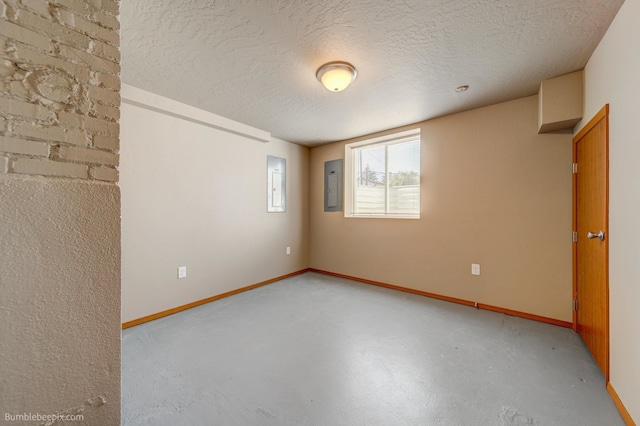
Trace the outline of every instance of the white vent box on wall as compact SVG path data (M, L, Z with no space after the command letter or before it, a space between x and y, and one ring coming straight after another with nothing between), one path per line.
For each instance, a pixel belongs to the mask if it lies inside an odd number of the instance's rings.
M268 155L267 158L267 212L286 212L286 159Z
M582 70L543 81L540 86L539 97L538 133L543 133L567 129L571 129L582 119L583 113L583 84L584 74Z

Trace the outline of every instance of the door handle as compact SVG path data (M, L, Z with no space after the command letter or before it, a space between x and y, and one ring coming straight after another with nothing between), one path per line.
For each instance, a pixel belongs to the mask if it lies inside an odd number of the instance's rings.
M604 241L605 237L605 232L601 230L601 231L596 234L597 233L588 232L587 236L589 240L590 239L594 239L597 238L601 241Z

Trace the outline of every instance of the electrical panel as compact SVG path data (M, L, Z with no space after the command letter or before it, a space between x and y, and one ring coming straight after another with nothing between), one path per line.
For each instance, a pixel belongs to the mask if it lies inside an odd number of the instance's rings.
M343 191L343 159L337 159L339 160L328 161L324 163L324 212L331 212L342 211Z

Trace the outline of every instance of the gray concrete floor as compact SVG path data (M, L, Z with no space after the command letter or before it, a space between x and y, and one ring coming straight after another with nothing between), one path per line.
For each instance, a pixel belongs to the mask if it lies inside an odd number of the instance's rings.
M580 340L571 330L318 274L307 273L123 331L122 354L122 421L124 425L330 425L476 425L584 425L605 426L624 425L605 389L604 377Z

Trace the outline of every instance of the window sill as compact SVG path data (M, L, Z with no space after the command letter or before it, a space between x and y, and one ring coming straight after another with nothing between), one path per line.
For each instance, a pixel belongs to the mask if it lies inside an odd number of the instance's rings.
M415 220L416 219L420 219L420 215L413 215L399 214L395 215L389 214L345 214L344 218L351 219L411 219Z

